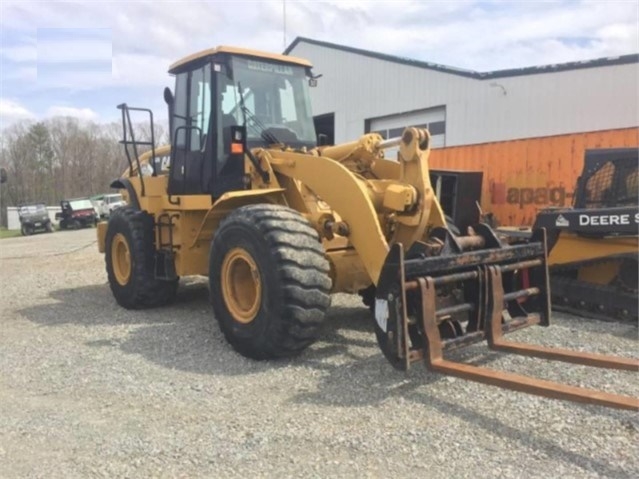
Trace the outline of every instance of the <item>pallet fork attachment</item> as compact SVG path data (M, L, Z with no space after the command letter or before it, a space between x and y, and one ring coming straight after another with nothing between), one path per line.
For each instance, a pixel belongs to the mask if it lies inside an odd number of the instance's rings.
M550 310L545 229L537 230L526 245L504 246L492 239L491 231L487 228L478 235L484 240L465 240L466 244L481 245L489 248L463 252L464 238L453 239L454 248L447 247L448 238L440 255L430 257L405 255L401 244L393 245L383 268L376 294L376 331L378 342L387 359L398 369L408 369L411 363L422 360L430 370L474 381L540 396L635 411L639 410L639 399L557 383L512 373L451 361L444 358L445 351L487 340L489 348L498 351L601 368L639 371L639 360L601 355L533 345L506 340L503 334L534 325L549 326ZM463 292L463 298L451 306L441 299L451 287Z

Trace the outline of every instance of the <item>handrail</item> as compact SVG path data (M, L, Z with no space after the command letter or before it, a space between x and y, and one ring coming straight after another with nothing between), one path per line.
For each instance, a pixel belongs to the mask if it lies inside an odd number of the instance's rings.
M119 142L124 145L125 152L129 166L129 171L133 171L133 162L129 150L129 145L133 146L138 175L140 179L141 187L141 196L145 196L145 186L139 156L138 145L151 146L151 158L152 176L157 176L157 166L155 160L155 146L154 125L153 112L147 108L129 107L125 102L116 107L122 111L123 140ZM132 125L130 111L137 111L149 113L151 141L136 141L135 134Z

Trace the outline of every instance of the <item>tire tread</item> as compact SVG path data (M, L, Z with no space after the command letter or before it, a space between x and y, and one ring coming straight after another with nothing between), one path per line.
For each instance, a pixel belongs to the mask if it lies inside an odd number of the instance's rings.
M316 340L320 332L326 311L330 305L331 281L329 277L329 266L317 232L299 212L280 205L259 204L242 207L232 213L222 222L218 231L223 230L236 222L248 222L257 229L265 240L269 253L276 261L276 276L279 282L279 290L282 309L279 317L271 317L265 335L249 339L239 338L217 317L226 338L239 353L254 359L266 359L292 356L298 354ZM214 238L211 255L215 253L215 238Z

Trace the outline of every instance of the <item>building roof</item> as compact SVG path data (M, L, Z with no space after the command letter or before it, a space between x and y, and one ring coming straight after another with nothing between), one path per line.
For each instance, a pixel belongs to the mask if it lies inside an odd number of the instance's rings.
M300 43L306 43L387 61L461 76L469 78L482 79L491 79L543 73L549 73L606 66L639 63L639 53L581 61L570 62L566 63L499 70L484 72L469 70L387 54L321 41L303 37L297 37L286 49L283 53L287 55Z
M172 73L184 66L194 61L219 53L226 53L234 55L239 55L266 59L297 64L306 67L310 67L311 63L307 60L298 58L291 56L241 48L229 46L218 46L218 47L200 51L185 57L173 63L169 68L169 72Z

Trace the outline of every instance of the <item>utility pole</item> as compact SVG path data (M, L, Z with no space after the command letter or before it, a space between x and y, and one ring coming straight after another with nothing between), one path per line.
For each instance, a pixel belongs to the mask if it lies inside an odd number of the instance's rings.
M286 0L283 0L283 49L285 50L287 46L286 25Z

